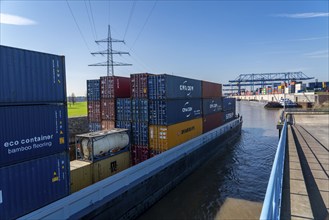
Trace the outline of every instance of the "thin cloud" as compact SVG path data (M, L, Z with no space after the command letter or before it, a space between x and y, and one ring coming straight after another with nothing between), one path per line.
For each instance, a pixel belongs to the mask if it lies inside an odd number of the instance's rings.
M36 22L30 19L15 15L0 13L0 22L1 24L16 25L35 25L36 23Z
M315 37L303 38L289 39L278 41L266 41L260 42L262 41L258 42L251 42L251 44L260 45L273 44L289 42L293 42L306 41L313 41L318 40L329 39L329 36L323 36L319 37Z
M325 12L311 12L307 13L303 13L287 14L280 14L274 15L278 17L297 18L307 18L324 17L328 17L329 15L329 13Z
M306 56L310 58L328 58L329 56L329 51L327 50L318 50L320 51L316 51L304 54Z

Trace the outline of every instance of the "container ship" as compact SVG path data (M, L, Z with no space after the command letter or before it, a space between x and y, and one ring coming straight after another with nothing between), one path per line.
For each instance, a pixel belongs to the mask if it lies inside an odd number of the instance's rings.
M75 160L69 161L67 104L65 74L65 57L4 46L0 46L1 75L0 88L1 145L0 164L0 219L81 218L93 218L103 216L114 218L132 218L138 216L211 156L217 150L210 143L215 142L224 144L237 138L241 134L242 117L237 117L235 111L235 99L222 96L222 84L164 74L136 73L129 77L107 76L92 80L87 80L87 97L89 132L75 136ZM94 197L96 191L101 197Z

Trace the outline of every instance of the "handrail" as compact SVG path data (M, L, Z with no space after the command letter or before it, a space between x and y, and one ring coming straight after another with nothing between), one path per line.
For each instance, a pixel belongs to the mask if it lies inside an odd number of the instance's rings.
M281 132L281 136L279 141L272 168L267 188L263 205L260 217L261 220L270 219L280 219L281 204L282 198L282 194L283 176L284 168L285 152L287 132L287 123L285 120L283 128Z

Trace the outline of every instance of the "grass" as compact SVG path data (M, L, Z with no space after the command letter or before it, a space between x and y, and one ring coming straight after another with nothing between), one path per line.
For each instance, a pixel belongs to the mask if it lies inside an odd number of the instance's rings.
M73 105L72 103L68 103L68 117L82 116L86 116L87 114L87 102L77 102Z

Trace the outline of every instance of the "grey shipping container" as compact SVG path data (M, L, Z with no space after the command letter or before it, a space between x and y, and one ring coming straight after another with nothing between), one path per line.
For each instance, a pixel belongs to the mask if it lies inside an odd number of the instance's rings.
M149 110L150 124L155 125L169 125L201 117L202 115L202 103L201 99L172 99L168 100L149 100Z
M28 160L61 152L68 150L67 129L67 112L66 105L32 105L30 106L6 106L0 107L0 119L1 123L0 132L0 167Z
M69 195L69 185L70 181L69 174L69 161L67 152L53 155L33 160L31 160L13 165L0 168L0 219L4 220L17 218L39 208L64 197Z
M60 56L10 47L0 45L0 105L25 104L61 103L66 101L65 63L65 59L64 56Z
M201 98L202 95L201 82L200 80L191 79L172 75L163 74L159 75L149 76L148 80L148 84L149 98L152 99L176 99L197 98Z
M207 115L222 111L222 99L220 98L211 98L209 99L202 99L203 105L202 103L203 107L202 111L203 115Z

